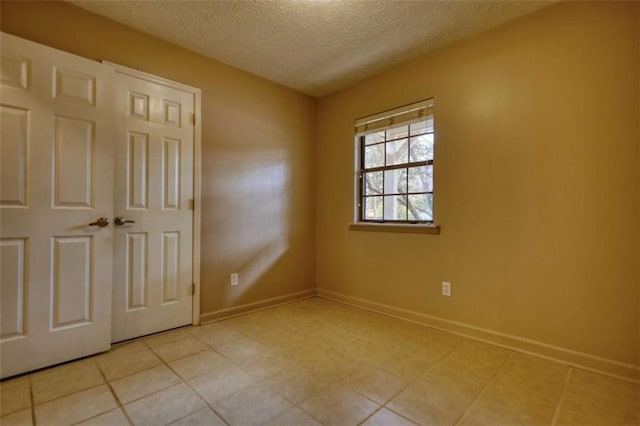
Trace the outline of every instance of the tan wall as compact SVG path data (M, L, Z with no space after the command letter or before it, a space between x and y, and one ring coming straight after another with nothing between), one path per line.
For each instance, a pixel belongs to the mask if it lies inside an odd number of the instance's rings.
M492 31L444 49L319 100L317 154L317 283L319 288L543 342L635 365L639 359L639 222L639 101L640 3L567 3L554 5ZM354 118L434 96L436 125L435 216L442 229L440 235L406 234L348 231L347 224L353 220ZM452 298L439 295L442 280L452 281Z
M2 2L1 15L2 31L92 59L103 59L188 84L202 89L202 126L203 170L201 308L203 313L312 288L315 282L314 179L315 99L306 96L115 23L66 3ZM240 271L240 285L232 288L229 284L229 273Z

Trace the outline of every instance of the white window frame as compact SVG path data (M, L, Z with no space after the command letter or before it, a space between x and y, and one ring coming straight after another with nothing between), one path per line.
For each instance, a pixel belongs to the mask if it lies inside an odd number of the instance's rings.
M431 98L357 119L355 123L355 149L354 222L349 228L354 229L377 230L391 230L405 232L416 232L439 233L439 227L435 225L434 202L433 168L435 164L435 126L433 114L434 100ZM406 169L407 181L405 192L395 191L387 193L383 188L382 196L389 194L397 194L394 198L384 199L383 203L388 203L404 195L407 211L405 219L385 218L383 204L383 213L382 218L366 218L364 211L365 200L371 196L366 195L364 177L366 173L382 172L383 177L387 171ZM365 136L403 126L409 126L407 136L401 136L398 140L407 139L407 157L405 162L394 164L388 164L386 159L388 144L393 141L392 137L385 132L383 141L370 144L365 144ZM431 165L431 187L414 193L409 190L409 170L413 167L422 167ZM409 195L425 195L431 198L431 220L420 219L415 217L409 218ZM433 135L433 157L417 160L411 158L411 137L421 136L426 134ZM382 145L385 153L385 160L382 166L366 168L365 163L365 148L374 145ZM431 126L416 135L411 135L412 124L424 121L431 122Z

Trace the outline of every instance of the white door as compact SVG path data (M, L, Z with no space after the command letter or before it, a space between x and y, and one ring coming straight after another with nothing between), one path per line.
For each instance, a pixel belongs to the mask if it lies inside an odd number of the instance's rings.
M116 342L192 323L192 257L194 133L193 115L195 95L159 81L131 75L120 69L115 71L116 77L115 180L115 195L114 214L126 222L120 225L114 222L114 273L112 331L112 341Z
M5 34L0 34L1 69L0 82L0 281L1 288L0 376L4 377L107 350L110 346L112 266L112 227L97 219L113 217L113 149L109 133L112 129L108 69L101 64Z

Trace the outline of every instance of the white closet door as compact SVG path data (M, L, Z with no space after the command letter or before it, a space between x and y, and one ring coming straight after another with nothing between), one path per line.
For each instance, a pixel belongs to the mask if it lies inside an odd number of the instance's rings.
M114 142L116 147L115 162L115 215L132 222L114 226L114 271L112 341L114 342L190 324L192 320L192 273L193 213L191 202L193 195L194 127L192 120L195 98L193 94L162 82L127 74L121 70L116 72L116 131Z
M110 346L112 266L112 226L89 225L102 217L111 221L113 204L113 160L111 106L108 69L101 64L5 34L1 34L0 134L0 283L1 287L0 376L4 377L107 350Z

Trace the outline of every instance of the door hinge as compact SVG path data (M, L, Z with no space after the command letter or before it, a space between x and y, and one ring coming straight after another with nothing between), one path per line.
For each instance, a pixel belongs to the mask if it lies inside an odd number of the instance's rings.
M192 283L191 290L192 288L192 295L195 295L195 283Z
M190 210L194 210L195 204L195 200L193 199L189 199L189 204L188 202L189 208Z
M191 124L195 125L196 123L196 117L195 113L192 113L191 116Z

